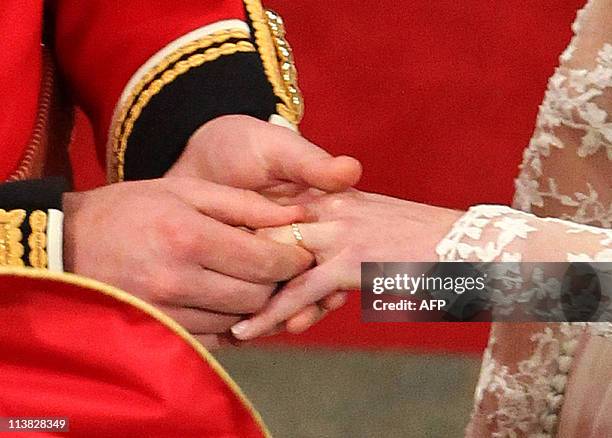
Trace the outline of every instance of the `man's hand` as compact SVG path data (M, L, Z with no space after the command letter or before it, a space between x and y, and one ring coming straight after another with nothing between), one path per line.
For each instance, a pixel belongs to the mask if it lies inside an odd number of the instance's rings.
M265 305L279 281L289 280L310 267L313 257L302 248L274 242L236 227L258 228L282 225L301 220L303 213L302 207L282 207L253 192L222 186L196 178L184 177L145 181L121 183L87 192L66 194L64 199L65 219L64 259L67 270L105 282L130 292L161 308L210 348L220 341L216 334L224 333L245 314L256 312Z
M361 164L351 157L333 157L328 153L287 128L276 126L250 117L237 115L220 117L204 125L191 137L185 150L173 167L167 172L167 176L185 176L196 177L224 185L257 191L280 202L286 197L292 197L310 188L316 188L328 192L341 192L355 185L361 176Z
M361 177L361 164L353 158L344 156L334 157L293 131L246 116L233 115L218 118L204 125L191 137L185 150L173 167L167 172L166 176L187 176L200 178L223 185L256 191L280 204L293 203L297 197L308 196L311 191L330 192L342 192L354 186ZM296 333L301 332L321 319L326 312L341 307L346 301L346 293L339 292L324 298L316 305L308 306L292 319L293 323L285 328ZM282 330L282 325L275 330Z

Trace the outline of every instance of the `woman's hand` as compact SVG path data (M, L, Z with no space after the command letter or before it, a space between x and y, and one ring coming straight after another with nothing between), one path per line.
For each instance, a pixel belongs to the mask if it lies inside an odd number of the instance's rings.
M250 319L235 325L232 329L233 335L242 340L251 339L269 331L282 322L288 320L288 324L301 327L311 325L303 309L310 309L314 303L339 290L351 290L360 288L361 261L387 262L394 261L408 261L421 262L438 260L434 250L438 242L445 236L462 212L397 199L380 195L354 191L337 194L302 196L300 202L306 207L308 216L313 222L298 225L303 238L302 245L316 256L317 266L293 279L276 295L262 311ZM258 233L281 243L297 243L290 226L262 229ZM298 321L290 319L295 315Z
M96 279L121 288L152 303L175 319L208 347L216 346L225 336L230 327L246 315L262 309L280 281L287 281L310 267L314 261L310 253L293 245L284 245L254 235L237 227L257 228L284 225L304 218L302 207L282 207L254 192L224 186L194 178L183 177L119 183L87 192L65 194L64 199L64 262L68 271Z

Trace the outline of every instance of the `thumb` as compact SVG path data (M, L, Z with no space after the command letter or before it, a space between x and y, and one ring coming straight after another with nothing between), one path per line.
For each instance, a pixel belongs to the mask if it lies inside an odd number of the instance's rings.
M280 127L271 128L279 131L275 135L267 136L266 144L262 146L263 158L271 175L276 178L293 182L302 185L315 188L329 192L336 192L343 191L357 184L361 176L362 170L361 164L354 158L346 156L333 157L327 152L289 129Z

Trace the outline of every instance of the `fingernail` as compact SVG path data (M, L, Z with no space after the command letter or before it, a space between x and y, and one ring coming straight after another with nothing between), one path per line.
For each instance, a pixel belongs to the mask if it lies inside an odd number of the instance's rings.
M246 340L247 338L249 325L250 325L248 321L242 321L238 323L231 327L231 331L234 336L235 337L240 340Z
M343 307L348 301L348 294L344 293L338 297L338 303L337 301L338 308Z

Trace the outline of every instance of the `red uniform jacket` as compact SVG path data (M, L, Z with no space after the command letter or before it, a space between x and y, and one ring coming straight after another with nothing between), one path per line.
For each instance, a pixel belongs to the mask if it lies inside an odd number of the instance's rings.
M72 434L89 436L261 436L267 433L259 418L240 391L204 349L177 324L147 304L122 291L78 277L44 270L47 265L47 210L61 208L61 192L67 188L56 180L31 181L58 172L66 165L66 148L70 138L70 107L75 104L83 108L94 124L99 157L107 164L109 182L160 177L179 156L190 135L205 122L225 114L245 114L265 120L275 115L293 126L299 122L301 107L291 67L281 75L280 63L290 63L276 16L267 14L258 0L138 0L130 1L106 0L4 0L0 17L0 109L0 192L0 407L0 417L68 417Z

